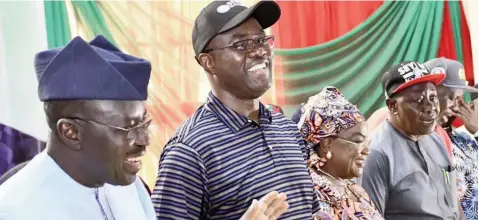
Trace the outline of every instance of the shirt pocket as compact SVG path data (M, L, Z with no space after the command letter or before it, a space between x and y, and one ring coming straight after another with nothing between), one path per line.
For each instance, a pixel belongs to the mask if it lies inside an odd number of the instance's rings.
M451 166L442 166L438 165L438 168L436 172L438 172L441 180L439 185L443 187L444 191L444 200L447 205L452 208L454 207L457 199L457 195L456 176L454 171L453 171Z

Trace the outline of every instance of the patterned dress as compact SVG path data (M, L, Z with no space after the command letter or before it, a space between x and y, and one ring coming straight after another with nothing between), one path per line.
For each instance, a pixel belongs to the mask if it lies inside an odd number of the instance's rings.
M453 131L450 134L451 139L454 144L453 151L454 160L455 164L454 167L457 171L457 180L459 195L466 220L478 220L478 162L478 146L476 140L467 134L466 133Z
M320 211L313 215L313 220L384 220L384 219L377 210L364 189L360 186L351 181L347 181L346 184L347 189L343 192L338 188L334 186L328 178L311 170L311 174L313 181L316 193L320 202Z

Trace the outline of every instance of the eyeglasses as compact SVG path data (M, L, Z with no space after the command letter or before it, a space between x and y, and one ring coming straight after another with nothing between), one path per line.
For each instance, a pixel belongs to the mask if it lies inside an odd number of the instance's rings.
M355 142L345 139L341 138L337 136L333 136L334 138L347 143L353 145L357 148L359 149L365 147L363 146L367 146L369 143L369 141L365 140L363 142L359 143Z
M119 130L126 133L126 138L129 139L136 139L136 137L138 137L141 132L146 132L151 123L152 119L153 119L151 115L147 114L146 113L142 121L137 125L133 127L129 128L124 128L110 125L94 121L82 119L83 118L71 118L69 119L79 120L96 124Z
M249 53L261 47L262 47L269 50L273 48L274 46L274 37L275 36L272 35L268 36L264 36L253 39L250 39L238 41L230 45L224 47L208 49L205 50L204 53L208 53L212 51L219 50L227 48L232 48L238 51L246 53Z

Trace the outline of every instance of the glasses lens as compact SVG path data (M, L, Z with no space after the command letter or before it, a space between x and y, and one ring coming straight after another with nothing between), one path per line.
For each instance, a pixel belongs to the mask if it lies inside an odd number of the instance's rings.
M132 139L136 138L137 134L137 128L135 128L137 127L133 128L129 130L128 129L127 135L127 139Z
M136 126L130 129L127 134L127 138L130 139L136 138L139 134L143 132L147 132L147 130L150 125L152 120L151 116L147 115L146 115L143 122Z
M251 51L255 49L255 44L254 40L246 40L244 41L243 42L243 46L245 49L245 51Z
M252 52L252 51L261 47L265 48L266 49L271 49L274 45L274 38L270 36L264 36L266 37L261 37L256 39L256 40L248 42L249 43L247 52Z
M264 47L269 48L273 48L274 46L274 37L267 37L265 40L265 42L263 44Z
M274 45L274 37L272 36L263 36L265 37L261 37L254 39L243 40L233 44L233 47L240 51L243 51L247 53L251 52L260 47L266 48L267 49L271 49Z

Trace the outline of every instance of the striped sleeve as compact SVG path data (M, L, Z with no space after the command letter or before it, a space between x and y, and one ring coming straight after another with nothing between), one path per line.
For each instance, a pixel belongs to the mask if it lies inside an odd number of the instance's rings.
M206 185L207 185L205 168L202 160L198 153L190 147L183 144L178 143L171 146L167 146L161 156L156 184L152 194L152 200L158 220L163 219L203 219L202 215L202 209L207 208L205 204L208 204L207 198Z
M312 205L312 214L314 214L320 211L320 204L316 194L314 190L314 183L311 187L312 197L313 198ZM296 136L297 140L302 152L306 163L307 163L307 153L309 153L306 148L305 142L303 138L299 132L297 132ZM308 168L308 173L310 172Z

